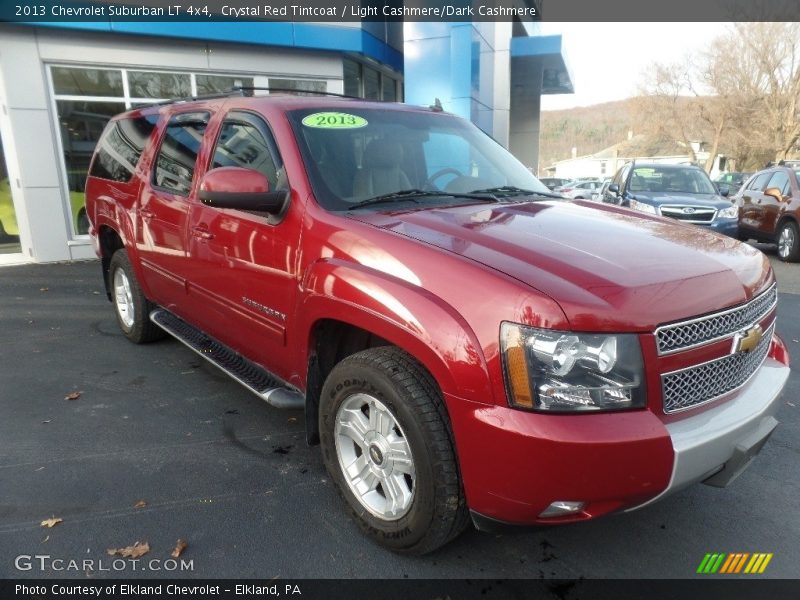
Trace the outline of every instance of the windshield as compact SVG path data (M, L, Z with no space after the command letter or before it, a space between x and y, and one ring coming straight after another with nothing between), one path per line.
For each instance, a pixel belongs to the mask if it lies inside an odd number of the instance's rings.
M675 192L693 194L717 194L716 189L705 172L699 169L691 168L649 166L635 168L631 177L629 191L634 193L639 192Z
M480 201L480 198L454 198L446 194L490 193L496 188L519 193L526 191L548 194L549 190L506 150L469 122L451 115L379 108L347 108L340 112L309 109L290 111L288 115L294 129L316 198L328 210L345 210L368 200L410 190L423 192L417 198L407 193L375 205L372 210L385 209L393 203L407 202L413 197L415 204ZM441 196L424 192L442 192Z

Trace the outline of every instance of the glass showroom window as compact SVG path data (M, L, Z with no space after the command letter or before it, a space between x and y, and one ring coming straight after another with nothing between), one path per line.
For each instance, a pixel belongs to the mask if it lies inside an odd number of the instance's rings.
M349 96L360 97L372 100L381 100L389 102L400 101L401 97L400 82L394 78L353 60L345 59L343 65L344 94Z
M286 93L292 93L296 95L317 95L315 94L308 94L303 92L316 92L318 93L327 91L327 81L304 80L276 78L269 78L269 87L280 90L286 90Z
M69 200L69 211L73 237L87 234L89 225L85 210L85 179L95 147L110 117L130 109L174 98L226 92L234 86L254 86L254 77L226 74L197 74L193 73L94 67L80 67L51 65L50 71L57 122L64 162L64 172ZM326 83L290 80L285 86L300 90L325 89ZM2 207L4 183L0 179L0 212Z
M15 211L12 199L10 182L6 164L2 141L0 137L0 255L17 253L21 252L18 228Z

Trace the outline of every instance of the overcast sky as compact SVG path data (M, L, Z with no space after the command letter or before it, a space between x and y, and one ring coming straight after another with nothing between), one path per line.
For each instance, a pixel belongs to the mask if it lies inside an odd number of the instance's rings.
M702 49L715 37L726 32L731 26L727 23L545 23L541 26L544 34L562 34L566 56L572 71L575 94L547 95L542 97L542 110L552 110L590 105L635 96L641 72L654 62L670 62L681 59L686 52Z

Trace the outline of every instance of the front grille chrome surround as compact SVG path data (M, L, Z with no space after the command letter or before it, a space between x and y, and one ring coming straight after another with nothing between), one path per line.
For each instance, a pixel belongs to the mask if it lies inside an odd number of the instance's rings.
M683 222L703 224L708 224L713 222L717 212L715 208L687 205L662 205L660 208L660 215L679 220Z
M715 400L744 386L762 365L768 353L775 329L775 322L773 321L754 350L748 353L738 352L704 363L661 375L663 405L665 413L675 413L694 408Z
M777 304L777 287L774 283L768 290L744 304L730 309L688 320L658 327L655 332L658 355L665 355L693 348L726 338L747 327L759 322L771 312Z

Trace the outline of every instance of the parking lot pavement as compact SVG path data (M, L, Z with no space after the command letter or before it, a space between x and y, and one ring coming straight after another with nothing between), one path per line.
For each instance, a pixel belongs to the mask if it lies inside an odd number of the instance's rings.
M727 489L696 486L640 511L576 525L501 535L469 532L435 554L421 558L399 557L372 544L359 533L328 481L317 449L305 446L301 412L284 412L271 408L177 342L167 340L144 346L131 345L118 331L111 308L102 291L99 265L91 263L0 268L0 577L313 577L374 578L691 577L706 552L774 552L765 577L797 577L800 559L796 493L800 486L800 427L797 371L791 376L778 417L782 423L752 466ZM165 560L179 537L189 542L182 558L192 561L193 571L181 572L134 570L102 572L97 561L88 574L82 562L72 571L16 570L16 556L44 554L67 561L110 560L105 550L148 541L151 551L143 558ZM793 274L800 266L781 265L780 331L793 353L800 355L799 288ZM52 529L41 528L40 521L54 516L64 520ZM81 392L76 400L64 399L70 392Z

